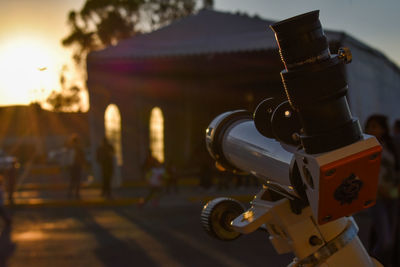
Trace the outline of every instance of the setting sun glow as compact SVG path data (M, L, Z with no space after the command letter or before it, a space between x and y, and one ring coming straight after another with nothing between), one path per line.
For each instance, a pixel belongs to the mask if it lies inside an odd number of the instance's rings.
M27 37L12 37L0 44L0 102L3 104L27 104L31 102L44 102L49 92L54 89L58 89L59 85L58 76L59 71L55 66L57 65L56 61L57 57L50 47L44 40L25 36Z

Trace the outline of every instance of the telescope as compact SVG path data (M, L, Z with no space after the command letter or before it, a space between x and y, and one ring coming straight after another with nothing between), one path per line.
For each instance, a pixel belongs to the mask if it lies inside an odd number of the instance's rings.
M280 72L286 97L283 102L273 98L267 98L259 104L253 114L244 110L229 111L217 116L210 124L206 131L206 145L210 154L221 168L239 174L251 174L263 180L262 189L254 198L248 211L240 202L230 198L217 198L207 203L202 210L201 219L205 230L212 236L222 240L234 240L242 234L247 234L259 229L268 231L270 240L278 253L294 252L295 258L289 266L383 266L368 254L357 236L358 228L351 215L375 205L382 148L374 136L363 134L358 120L351 115L346 96L348 88L344 66L352 61L352 57L349 48L340 48L336 55L331 53L316 10L278 22L269 27L274 31L284 69Z

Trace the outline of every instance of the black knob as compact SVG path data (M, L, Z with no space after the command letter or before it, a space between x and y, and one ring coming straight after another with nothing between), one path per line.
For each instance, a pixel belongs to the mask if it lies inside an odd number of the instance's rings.
M201 216L201 221L203 226L207 233L213 237L221 240L228 241L238 238L241 234L235 231L231 225L232 220L233 220L244 212L244 206L239 202L233 199L229 198L220 197L210 201L205 205L202 211Z

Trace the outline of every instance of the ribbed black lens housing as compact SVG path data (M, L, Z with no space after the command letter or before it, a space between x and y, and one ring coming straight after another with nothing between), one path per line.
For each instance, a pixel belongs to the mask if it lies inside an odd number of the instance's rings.
M330 54L326 37L324 34L319 18L319 11L318 10L307 13L282 21L270 26L274 32L280 49L282 59L285 65L286 69L294 69L302 66L306 64L312 64L319 61L329 59Z
M358 120L352 117L346 97L348 87L346 77L345 63L336 55L331 55L326 37L319 20L319 11L317 10L284 20L270 26L274 32L279 48L280 56L286 68L280 73L287 97L292 108L298 113L302 129L300 139L306 152L311 154L325 152L345 146L362 139L362 132Z

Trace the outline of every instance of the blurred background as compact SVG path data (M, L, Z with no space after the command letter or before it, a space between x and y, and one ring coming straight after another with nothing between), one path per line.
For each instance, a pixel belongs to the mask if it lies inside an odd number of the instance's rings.
M228 244L212 240L200 227L199 215L203 204L212 197L226 195L248 203L260 188L261 182L252 176L236 176L217 169L206 150L204 139L205 129L215 116L229 110L246 109L252 112L259 102L267 97L284 98L284 92L279 73L283 68L270 24L306 12L319 9L321 22L333 54L342 46L350 47L354 61L345 67L349 88L348 99L352 113L363 125L371 114L387 115L390 128L400 116L400 68L398 0L381 1L259 0L110 0L106 1L86 0L55 1L49 0L0 1L0 166L4 215L4 226L0 241L0 257L5 266L22 266L28 263L33 266L133 266L198 266L206 264L213 266L284 266L290 262L291 255L278 256L263 233L255 233ZM363 241L367 244L368 218L364 213L358 217ZM156 170L161 170L161 179L152 178Z

